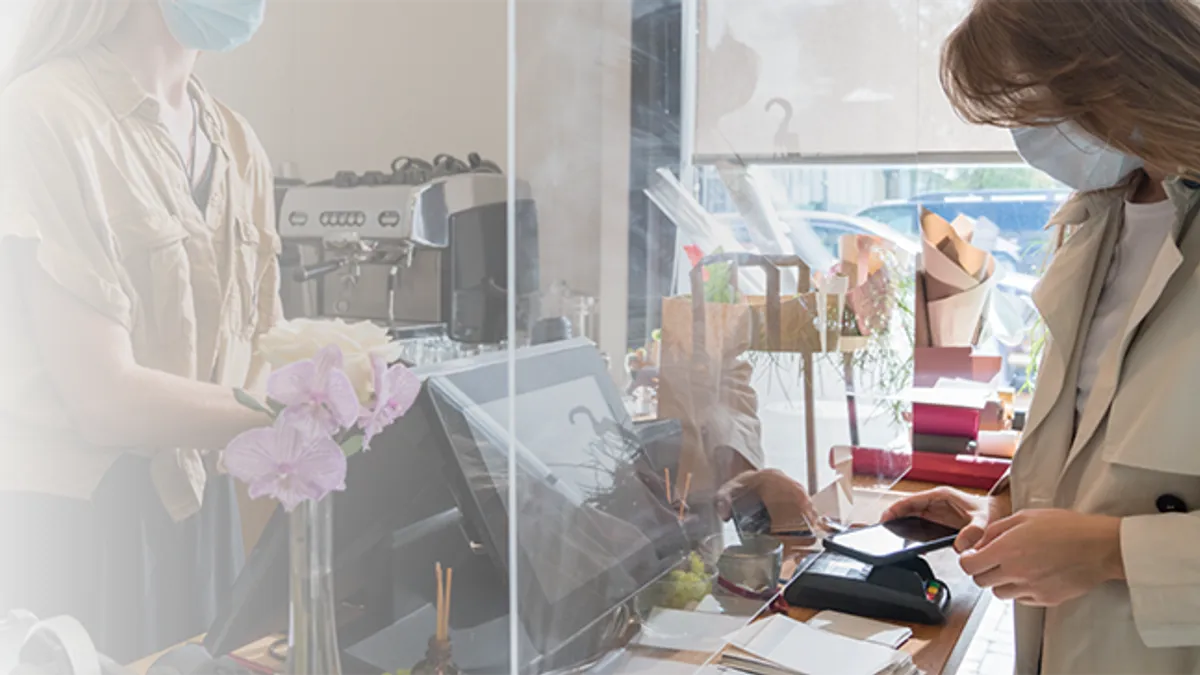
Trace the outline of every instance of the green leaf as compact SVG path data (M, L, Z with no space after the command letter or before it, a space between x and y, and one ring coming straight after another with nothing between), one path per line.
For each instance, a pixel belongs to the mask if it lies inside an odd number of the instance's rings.
M275 400L268 397L266 402L268 406L275 416L278 416L286 407L285 405Z
M250 394L239 388L235 388L234 393L236 400L242 405L252 410L266 414L273 418L276 415Z
M652 331L651 337L653 341L657 342L661 342L662 338L662 333L661 329L656 329Z
M363 435L356 435L347 439L341 443L341 447L344 453L347 457L351 456L359 452L363 449Z
M739 300L738 295L733 289L734 271L736 269L733 263L717 263L706 266L707 278L704 283L704 296L706 302L721 304L730 304L735 303ZM721 248L715 253L722 253Z

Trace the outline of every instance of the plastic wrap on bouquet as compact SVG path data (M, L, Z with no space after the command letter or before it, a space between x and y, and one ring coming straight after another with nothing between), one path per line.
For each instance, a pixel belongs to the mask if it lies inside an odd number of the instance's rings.
M886 333L895 302L891 277L881 254L885 243L874 237L859 235L844 235L840 241L841 261L837 268L838 274L848 280L848 287L846 291L840 342L843 352L864 348L870 336Z

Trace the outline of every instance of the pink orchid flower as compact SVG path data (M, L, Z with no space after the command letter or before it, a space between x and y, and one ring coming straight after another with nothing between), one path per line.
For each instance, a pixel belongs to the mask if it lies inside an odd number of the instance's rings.
M363 412L359 420L359 425L363 432L363 448L369 450L370 440L402 416L412 407L421 388L421 380L402 364L389 367L386 360L379 356L372 356L372 363L374 378L374 400L372 408Z
M272 373L268 379L267 390L269 398L287 407L281 415L296 424L308 425L316 432L332 435L353 425L361 410L353 384L343 370L343 354L337 345L330 345L320 350L311 360L298 361L282 367Z
M340 446L327 435L309 433L309 429L281 418L271 427L254 429L243 433L233 439L224 451L224 464L229 474L249 486L248 495L255 499L265 496L278 500L289 513L304 500L320 501L331 492L344 490L347 467L347 460Z

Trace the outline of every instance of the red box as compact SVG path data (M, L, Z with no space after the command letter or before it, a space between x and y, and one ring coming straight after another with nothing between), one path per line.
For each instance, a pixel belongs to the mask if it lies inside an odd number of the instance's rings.
M905 479L960 487L990 490L1011 467L1011 460L971 455L959 455L955 456L936 453L913 452L912 467Z
M962 408L918 403L914 403L912 413L912 428L914 433L938 436L948 436L976 440L978 436L982 410L971 408Z
M987 490L991 489L1011 466L1011 460L970 455L950 455L946 454L856 447L853 451L853 470L856 475L863 475L928 482L936 484Z

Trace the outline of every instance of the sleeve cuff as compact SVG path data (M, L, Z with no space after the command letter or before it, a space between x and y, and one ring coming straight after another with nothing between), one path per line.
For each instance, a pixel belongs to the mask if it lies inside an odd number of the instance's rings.
M1120 530L1120 545L1134 621L1140 637L1148 648L1161 648L1200 646L1200 558L1186 542L1194 541L1200 532L1200 517L1182 514L1154 514L1122 518Z
M15 228L0 234L0 242L10 239L28 242L35 252L37 264L58 285L70 294L101 314L115 321L127 330L132 330L132 304L128 296L118 283L104 278L83 258L39 235L36 225L29 223L29 219L19 219L28 224L23 227L18 223Z
M1002 495L1010 491L1010 484L1011 468L1004 472L1004 474L994 485L989 492L989 496L993 496Z

